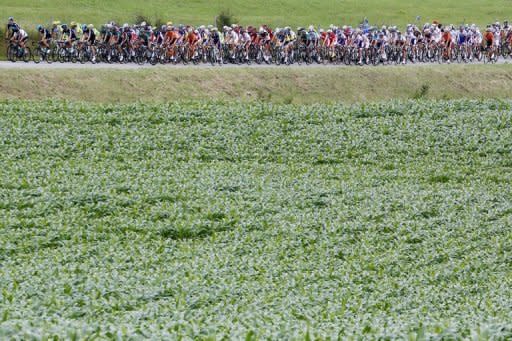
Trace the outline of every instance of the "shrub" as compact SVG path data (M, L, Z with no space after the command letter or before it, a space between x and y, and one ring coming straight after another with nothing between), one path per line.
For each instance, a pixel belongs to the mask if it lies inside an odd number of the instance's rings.
M430 89L430 85L425 83L416 91L412 97L414 99L421 99L426 97L427 96Z
M136 15L135 15L134 19L134 23L137 24L139 24L143 22L144 22L148 23L146 24L152 26L152 20L147 16L140 13Z
M236 23L238 21L237 20L232 12L228 9L226 10L222 10L216 18L216 25L220 31L225 26L231 26L231 25Z
M155 21L154 26L158 28L159 28L164 25L166 25L167 21L164 21L161 17L160 19L159 17L155 19Z

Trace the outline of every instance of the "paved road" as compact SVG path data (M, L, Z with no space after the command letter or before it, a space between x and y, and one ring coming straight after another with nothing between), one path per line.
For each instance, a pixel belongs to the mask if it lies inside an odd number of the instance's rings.
M360 68L356 66L347 66L343 64L339 65L334 65L330 64L322 65L313 64L309 65L304 64L300 65L295 64L291 66L279 65L281 66L261 64L241 65L230 64L211 66L210 64L188 65L179 64L177 65L170 64L166 65L159 65L153 66L149 64L142 65L142 66L134 64L107 64L103 63L97 64L86 63L88 64L72 63L44 63L36 64L32 62L27 63L21 62L12 63L12 62L5 61L0 63L0 69L128 69L161 68L206 68L211 69L234 68L291 68L330 68L351 67L355 69ZM440 64L435 63L421 63L413 64L409 63L405 65L405 67L422 66L439 66ZM512 64L512 60L506 60L500 59L497 64ZM386 67L404 67L402 66L390 65ZM473 65L484 64L480 62L481 63L466 64L469 65ZM362 66L364 67L375 68L375 66ZM441 64L442 65L449 67L449 64ZM453 65L467 65L465 64L450 64ZM386 66L378 66L382 67Z

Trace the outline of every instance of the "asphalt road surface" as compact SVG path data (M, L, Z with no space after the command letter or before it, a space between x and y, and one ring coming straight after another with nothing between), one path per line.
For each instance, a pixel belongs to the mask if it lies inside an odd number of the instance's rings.
M329 64L323 65L313 64L309 65L303 64L299 65L295 64L290 66L284 65L277 65L255 64L247 65L225 64L221 65L201 64L195 65L191 64L185 65L181 64L151 65L149 64L139 65L131 63L129 64L110 64L102 63L96 64L88 63L84 64L76 63L61 63L57 62L49 64L45 62L37 64L32 62L25 63L20 61L15 63L6 61L0 62L0 69L123 69L128 70L150 68L204 68L214 69L231 68L337 68L350 67L355 69L363 67L376 68L372 65L358 66L352 65L348 66L343 64L337 65ZM442 65L448 67L451 65L483 65L483 62L463 64L465 63L458 64L456 63L451 64L425 63L417 63L415 64L409 63L405 65L380 65L376 67L412 67ZM505 60L501 58L496 64L512 64L512 60Z

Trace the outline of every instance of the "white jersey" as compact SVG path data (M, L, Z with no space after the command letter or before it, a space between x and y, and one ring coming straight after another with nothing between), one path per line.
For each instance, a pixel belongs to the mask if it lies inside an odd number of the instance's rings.
M240 33L240 34L239 38L242 43L246 43L251 41L251 37L250 37L249 33L245 32L246 33Z
M438 43L440 42L442 37L441 32L441 30L437 27L433 30L432 34L432 38L434 41L434 42Z
M28 34L24 30L20 28L19 31L14 33L14 38L18 40L24 39L24 38L28 37Z
M456 44L457 42L457 40L458 34L456 30L452 30L450 31L452 44Z
M230 31L226 34L225 41L228 44L234 44L234 45L238 44L239 38L238 34L234 31Z
M478 44L478 45L482 44L483 37L480 31L479 30L475 30L477 31L473 34L474 39L474 43Z
M495 29L493 33L494 35L494 43L495 47L499 47L499 46L501 42L500 30L496 29Z

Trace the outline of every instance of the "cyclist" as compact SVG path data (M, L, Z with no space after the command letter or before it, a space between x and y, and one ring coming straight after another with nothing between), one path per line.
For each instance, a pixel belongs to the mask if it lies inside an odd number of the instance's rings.
M284 32L284 45L285 59L285 63L288 63L288 58L291 53L292 50L297 37L296 36L295 32L289 27L285 27Z
M175 46L181 41L182 37L179 31L178 27L174 27L172 24L167 26L167 28L164 39L164 46L166 46L167 50L167 54L171 59L173 62L175 59Z
M494 46L496 51L499 49L501 41L501 26L499 22L496 22L493 27L494 41Z
M483 37L484 44L484 48L489 51L489 55L492 56L494 53L495 40L495 36L493 32L492 31L492 27L491 29L490 24L487 28L485 33Z
M263 46L267 53L268 56L270 54L271 44L271 43L273 36L272 31L265 26L267 25L262 25L264 26L261 26L258 32L258 41L261 46Z
M81 37L82 33L82 30L80 25L75 22L71 22L70 25L70 29L75 31L75 33L77 37L77 39Z
M300 43L305 46L307 45L308 41L308 34L305 28L301 27L298 27L297 30L297 38Z
M93 64L96 60L96 50L95 45L96 37L96 33L92 24L88 25L83 24L82 29L82 36L80 40L80 41L89 45L90 47L92 59Z
M407 38L403 35L402 35L401 31L397 31L397 33L395 41L395 46L396 46L401 49L402 53L402 59L400 62L404 65L406 64L406 60L407 56L406 54Z
M211 28L213 28L213 26L207 28L207 27L203 25L199 27L199 33L201 44L204 48L205 47L208 45L209 45L210 33Z
M508 47L510 52L512 53L512 27L510 26L509 25L508 21L505 21L504 23L505 39L505 43Z
M344 33L343 28L338 28L336 31L336 45L342 47L346 46L347 38Z
M153 34L152 27L148 25L144 26L146 27L143 26L140 31L139 34L139 39L143 45L149 48L149 44L152 39Z
M61 25L60 21L55 21L52 23L52 27L50 29L51 34L52 38L53 41L57 41L61 38L61 34L62 32L60 26Z
M308 28L307 36L308 42L307 46L310 51L314 49L318 46L319 36L319 35L316 31L313 25L310 25Z
M469 35L465 27L461 25L459 28L459 30L456 34L456 41L458 46L460 50L465 52L470 61L472 60L472 57L468 48L468 45Z
M446 49L445 52L444 57L447 58L447 62L450 63L451 59L452 40L452 36L451 31L447 28L442 28L441 31L442 34L441 39L442 46Z
M211 30L210 43L218 49L220 55L220 59L219 63L223 64L222 63L222 59L223 59L222 55L222 51L223 35L219 34L218 28L217 27L213 27Z
M407 38L407 44L412 47L411 48L413 56L417 56L417 47L418 45L421 40L421 33L417 26L413 25L408 33Z
M17 27L18 29L20 28L18 24L15 21L13 17L9 17L8 21L7 26L5 37L9 41L12 37L14 33L14 31L13 29Z
M42 26L43 25L38 25L37 28L37 30L40 36L40 42L39 40L40 46L44 47L48 49L50 48L50 44L52 37L51 32L47 29Z
M119 44L121 48L127 48L129 47L132 36L132 30L130 26L126 23L125 23L120 31Z
M186 36L186 44L187 42L189 48L188 51L188 55L189 59L192 59L196 54L196 48L200 41L199 32L192 27L188 27L188 32Z
M432 34L432 39L436 45L439 45L441 43L442 39L442 34L440 24L436 25L435 24L431 30Z
M14 43L18 44L21 48L24 48L28 39L28 35L22 28L17 25L12 27L13 34L12 35L10 39L11 42Z
M245 50L246 54L246 60L249 60L249 51L252 40L250 35L249 34L246 29L242 28L241 28L239 36L241 47Z
M224 39L226 44L228 48L229 54L230 56L234 56L234 52L236 47L237 46L239 41L239 37L236 31L234 31L232 27L225 27L225 34Z
M108 27L110 29L111 35L109 42L110 47L114 47L119 51L117 52L121 52L120 44L119 44L121 41L121 32L117 26L111 23Z
M378 37L375 43L375 45L378 51L379 55L385 63L386 60L387 62L387 55L385 49L388 43L388 40L384 32L382 31L381 30L378 34Z
M68 27L66 24L62 24L61 26L62 32L62 39L65 43L65 45L67 48L71 48L74 43L77 39L76 32Z

